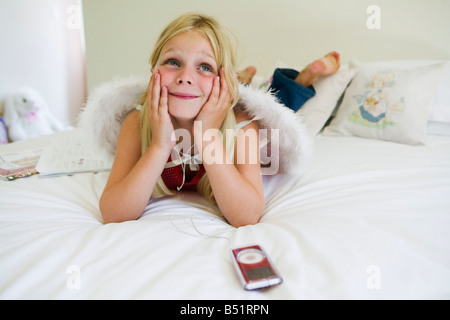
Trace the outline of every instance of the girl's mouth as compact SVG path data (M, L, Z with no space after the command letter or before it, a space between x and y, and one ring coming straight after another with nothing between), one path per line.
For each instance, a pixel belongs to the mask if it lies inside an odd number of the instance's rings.
M174 96L176 98L184 100L190 100L198 98L198 96L196 95L186 93L176 92L172 92L174 93L169 93L169 95Z

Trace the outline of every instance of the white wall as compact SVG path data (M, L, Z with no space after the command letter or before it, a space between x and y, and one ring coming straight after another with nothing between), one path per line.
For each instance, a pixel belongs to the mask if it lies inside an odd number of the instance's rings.
M119 74L148 73L148 58L156 38L165 25L174 18L187 11L200 11L215 16L237 36L241 44L241 68L253 63L258 69L260 75L266 75L278 59L295 68L301 68L314 59L332 50L340 51L344 64L353 58L364 60L403 59L450 59L450 43L448 35L450 28L450 0L236 0L0 0L0 98L20 86L25 85L38 89L47 101L53 113L66 124L74 124L86 94L85 90L84 31L86 40L87 85L89 90ZM370 16L366 11L370 5L377 5L380 9L381 29L370 30L366 23ZM81 8L82 1L85 26L73 24L74 12L69 9L74 5Z
M259 75L265 75L277 59L295 68L301 68L314 59L323 55L332 50L340 51L344 63L354 58L363 60L404 59L450 59L450 43L448 34L450 30L450 0L231 0L83 0L87 53L87 74L89 90L119 74L144 73L148 70L147 61L153 45L162 28L174 18L185 12L200 10L217 18L237 35L242 45L240 65L244 67L249 64L254 64L259 70ZM369 29L366 24L371 15L366 12L369 5L377 5L380 9L380 29Z
M45 99L54 115L67 125L75 123L76 118L85 99L86 92L84 50L84 41L82 24L75 24L73 7L82 13L80 0L0 0L0 98L12 92L21 86L29 86L38 90Z

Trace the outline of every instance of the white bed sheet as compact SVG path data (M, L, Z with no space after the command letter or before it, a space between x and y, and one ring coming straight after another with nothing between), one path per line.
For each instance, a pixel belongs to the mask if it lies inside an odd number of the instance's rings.
M429 136L428 145L417 147L351 137L331 137L317 136L315 143L314 159L304 176L277 175L263 177L267 204L260 224L235 229L215 218L216 210L195 193L187 193L171 198L151 202L140 220L103 226L98 208L98 201L109 173L85 174L43 179L35 176L10 182L0 181L0 299L360 299L450 299L450 137ZM262 244L285 280L281 285L262 291L244 291L233 269L229 253L230 247L253 243ZM0 151L29 148L47 144L51 136L0 147ZM201 232L216 237L201 237L192 224Z

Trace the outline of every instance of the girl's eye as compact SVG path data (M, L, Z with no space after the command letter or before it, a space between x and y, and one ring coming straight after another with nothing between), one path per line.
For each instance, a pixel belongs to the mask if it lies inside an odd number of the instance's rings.
M212 71L212 67L208 66L210 65L204 64L202 65L201 65L199 69L202 71L212 72L210 71Z
M179 65L177 61L172 59L171 59L167 61L167 64L170 65L179 67Z

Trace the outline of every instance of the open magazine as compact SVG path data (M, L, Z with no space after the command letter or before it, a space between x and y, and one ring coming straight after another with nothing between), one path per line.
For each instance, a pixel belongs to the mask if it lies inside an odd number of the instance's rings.
M35 168L43 149L35 149L31 150L17 152L12 152L0 153L0 179L10 181L20 178L28 177L34 175L38 173Z
M36 165L36 169L39 173L40 177L47 177L63 175L69 175L77 173L109 171L111 168L113 160L113 156L92 143L90 138L85 135L79 133L77 134L69 135L53 138L48 146L44 148L43 152Z

